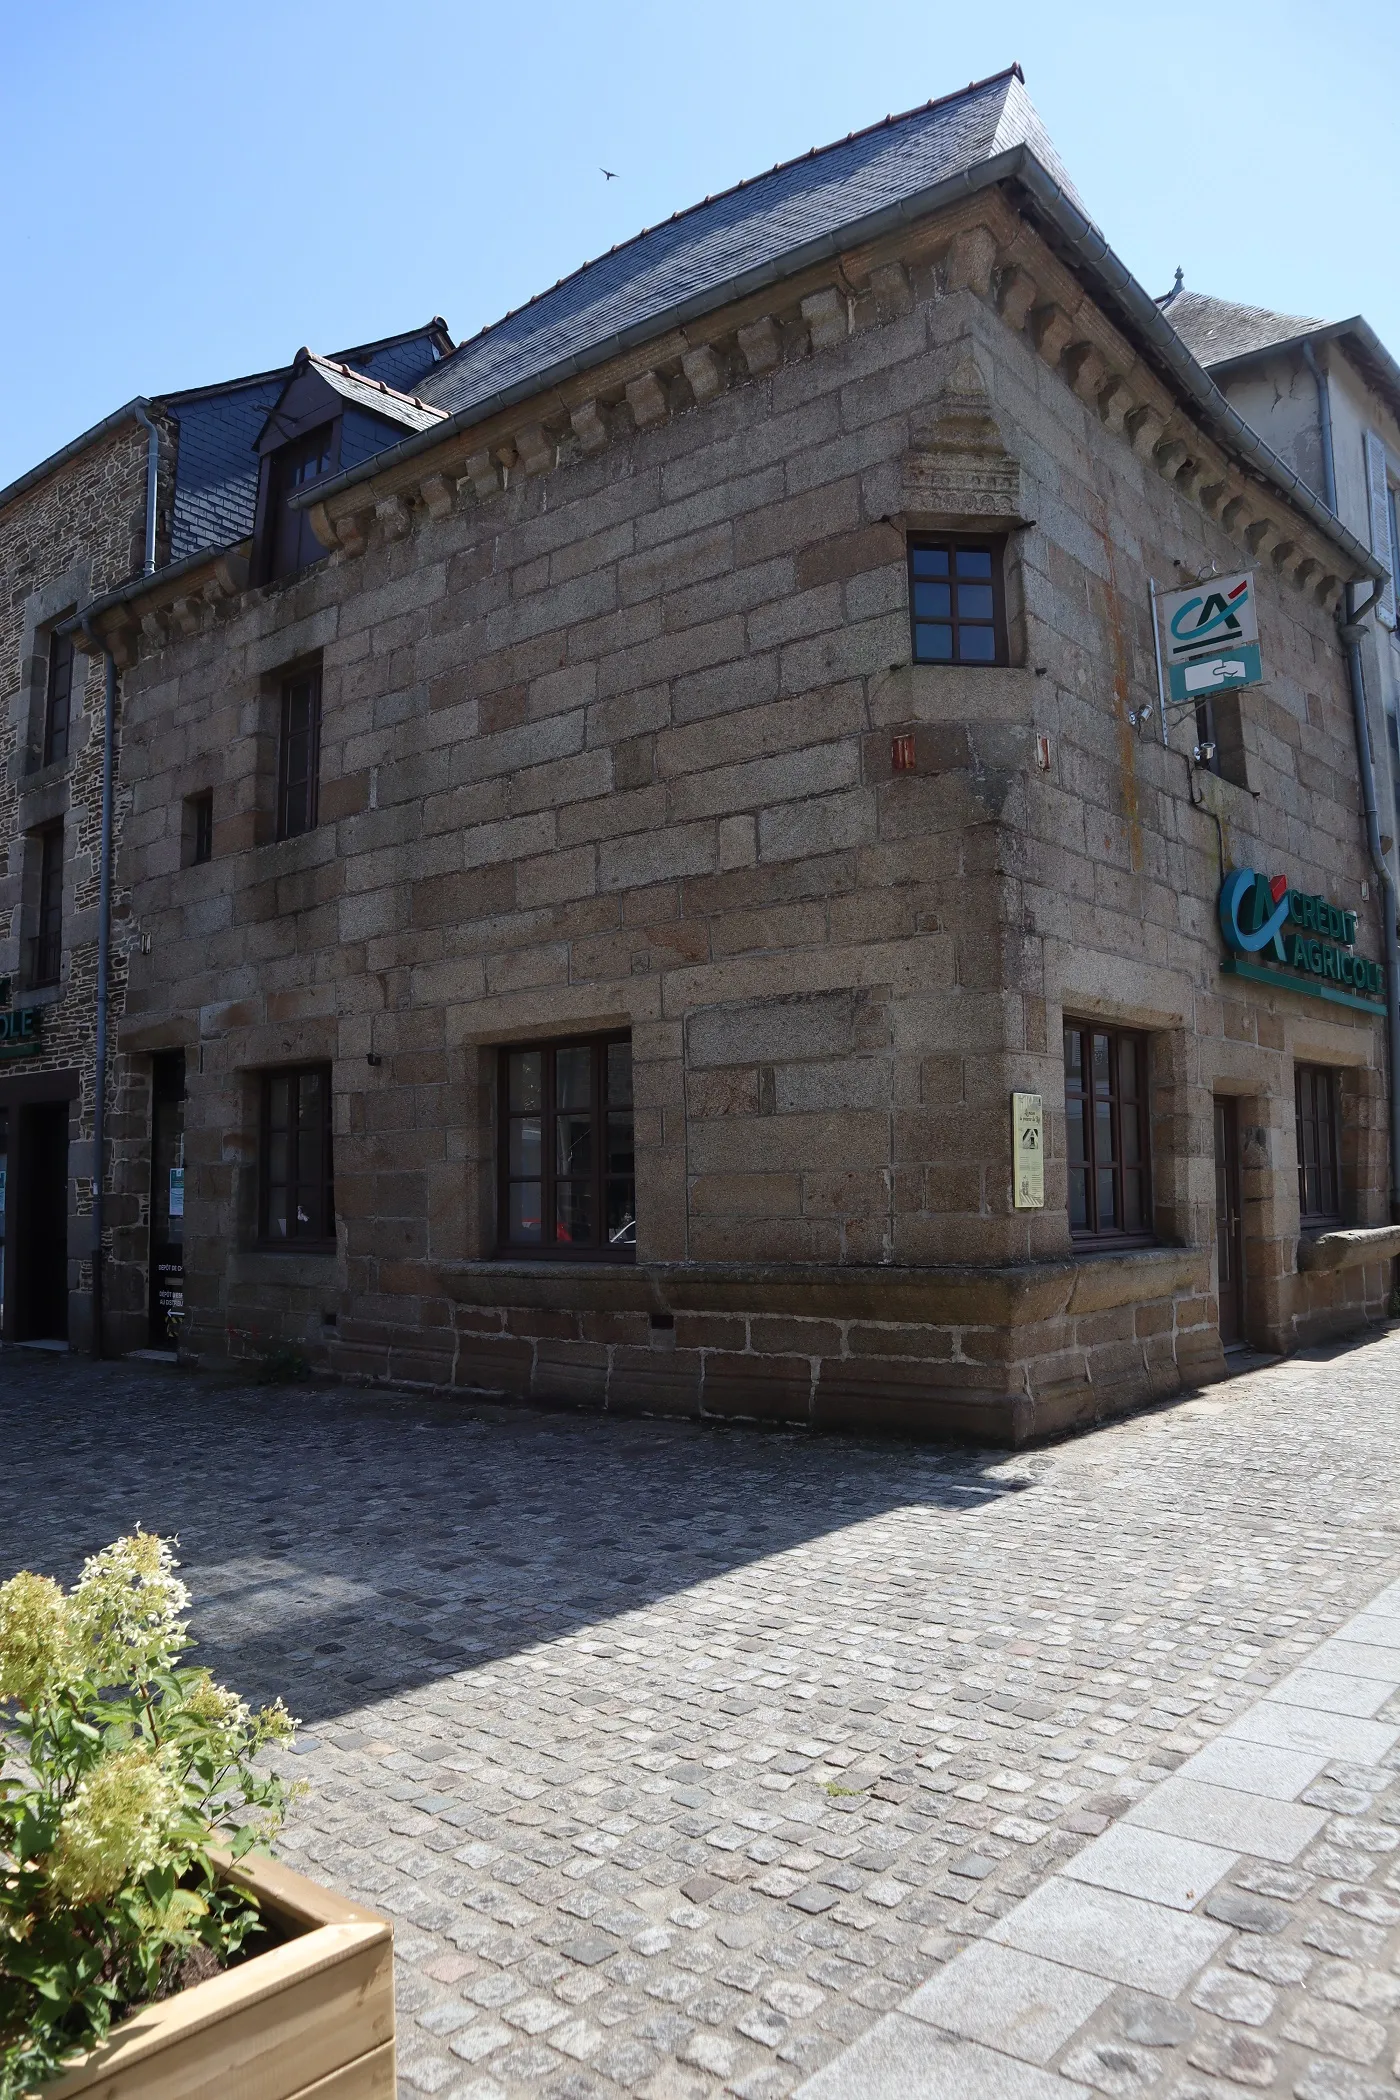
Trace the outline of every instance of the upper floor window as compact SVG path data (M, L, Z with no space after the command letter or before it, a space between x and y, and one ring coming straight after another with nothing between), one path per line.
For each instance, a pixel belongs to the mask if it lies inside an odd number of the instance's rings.
M1342 1222L1339 1131L1339 1107L1336 1074L1327 1068L1299 1065L1295 1067L1295 1102L1300 1220L1305 1229L1316 1229Z
M500 1052L500 1244L503 1251L627 1260L635 1258L636 1227L631 1039L623 1037L521 1045Z
M330 472L335 458L338 432L336 424L330 423L283 447L271 456L269 579L291 576L325 556L326 551L314 534L307 511L291 508L290 499Z
M1147 1239L1151 1235L1145 1038L1129 1032L1066 1020L1064 1034L1069 1220L1075 1237L1106 1240Z
M914 662L931 664L1002 665L1008 663L1003 582L1003 544L1000 540L914 536L908 542L910 603Z
M69 752L71 706L74 662L73 636L54 632L50 635L46 676L42 747L42 764L46 766L66 758Z
M277 838L293 837L314 828L317 822L318 779L321 714L321 675L319 667L309 667L284 678L281 690L277 824Z
M61 973L63 913L64 829L61 822L46 827L38 836L38 907L31 945L30 981L36 987L57 984Z

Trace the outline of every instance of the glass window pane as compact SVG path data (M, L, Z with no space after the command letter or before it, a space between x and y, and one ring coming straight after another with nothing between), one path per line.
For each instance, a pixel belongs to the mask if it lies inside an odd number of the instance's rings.
M1082 1100L1067 1099L1066 1114L1067 1152L1071 1165L1082 1164L1086 1157L1084 1108Z
M916 661L943 662L952 660L952 627L920 623L915 626L915 647Z
M990 551L965 548L959 548L957 552L956 566L958 578L990 578L992 574L992 556Z
M1106 1034L1096 1033L1092 1039L1093 1078L1096 1094L1107 1094L1109 1083L1110 1053L1109 1039Z
M1112 1134L1111 1105L1107 1101L1096 1103L1094 1119L1094 1143L1096 1164L1113 1164L1114 1154Z
M268 1173L270 1186L285 1187L288 1179L289 1157L289 1137L284 1133L272 1132L269 1142Z
M994 630L990 627L964 627L959 629L959 660L969 662L993 663L996 657L996 639Z
M930 578L947 577L949 573L949 554L946 548L915 547L911 551L912 570L915 578Z
M592 1053L588 1045L560 1048L556 1054L556 1106L561 1109L586 1109L591 1107Z
M593 1242L593 1190L591 1182L577 1181L560 1182L556 1186L556 1240L563 1244L587 1245Z
M958 617L963 620L981 620L990 621L994 615L993 592L990 584L972 583L958 583Z
M1064 1034L1066 1073L1074 1077L1075 1083L1082 1086L1083 1072L1083 1039L1081 1031L1077 1029L1067 1029Z
M916 582L914 588L914 608L917 618L947 620L951 615L952 586L948 583L928 582Z
M606 1195L607 1211L607 1242L611 1247L634 1247L636 1239L635 1198L634 1185L631 1180L617 1180L608 1182Z
M1143 1213L1142 1187L1143 1177L1139 1170L1126 1171L1122 1177L1123 1191L1123 1229L1128 1232L1137 1232L1144 1229L1145 1221Z
M591 1115L562 1112L556 1118L556 1173L561 1176L591 1175L593 1163L593 1128Z
M319 1132L322 1109L322 1075L316 1071L300 1075L298 1107L299 1121L304 1130Z
M270 1100L270 1123L273 1130L287 1130L290 1121L291 1082L286 1076L273 1077L269 1090Z
M611 1105L631 1105L633 1098L633 1072L632 1049L630 1042L614 1042L607 1047L607 1099Z
M612 1112L607 1119L607 1148L605 1171L610 1175L631 1175L634 1164L634 1127L632 1114Z
M509 1105L512 1111L539 1110L541 1106L542 1070L543 1059L540 1050L512 1052L509 1059Z
M542 1236L542 1204L540 1183L513 1183L509 1190L508 1213L508 1228L510 1240L526 1243L538 1243Z
M1098 1210L1098 1229L1102 1232L1118 1225L1116 1211L1114 1185L1114 1175L1111 1169L1100 1167L1097 1172L1096 1183Z
M1085 1229L1088 1225L1087 1202L1087 1171L1081 1167L1071 1169L1069 1175L1069 1219L1072 1228Z
M541 1121L537 1118L513 1118L510 1125L509 1172L514 1175L540 1176L542 1163L541 1140Z
M1136 1100L1138 1096L1138 1066L1137 1045L1131 1037L1119 1037L1118 1056L1118 1066L1120 1091L1124 1099Z
M269 1236L273 1238L287 1238L287 1205L285 1188L274 1188L269 1191L268 1224Z

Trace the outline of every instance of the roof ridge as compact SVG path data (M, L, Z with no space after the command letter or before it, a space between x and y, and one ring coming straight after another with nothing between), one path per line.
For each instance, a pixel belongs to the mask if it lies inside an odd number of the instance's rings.
M441 363L440 370L504 325L549 298L563 286L576 282L602 263L647 239L662 226L674 225L711 206L738 195L762 181L852 143L907 122L1013 79L1025 87L1025 77L1018 60L1005 69L903 112L891 114L825 144L808 149L680 209L666 219L644 227L602 253L588 259L578 267L458 343Z

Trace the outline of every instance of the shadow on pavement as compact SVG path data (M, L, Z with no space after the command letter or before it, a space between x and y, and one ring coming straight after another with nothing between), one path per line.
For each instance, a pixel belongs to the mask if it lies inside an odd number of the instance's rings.
M519 1410L468 1399L450 1403L343 1388L229 1388L187 1373L6 1352L0 1359L0 1579L25 1565L71 1582L85 1555L134 1525L178 1535L201 1661L254 1701L280 1695L308 1723L625 1615L641 1606L904 1506L932 1507L960 1521L1031 1484L1047 1460L990 1451L811 1438L803 1434Z

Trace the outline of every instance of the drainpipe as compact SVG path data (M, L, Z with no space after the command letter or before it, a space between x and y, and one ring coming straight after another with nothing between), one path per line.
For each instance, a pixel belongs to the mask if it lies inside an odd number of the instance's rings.
M133 410L136 420L148 431L144 553L143 560L143 575L153 575L156 568L156 541L159 451L159 430L147 413L144 404L139 400L133 403Z
M117 668L110 648L103 650L105 670L103 732L94 1098L92 1204L92 1356L100 1360L104 1353L104 1316L103 1265L105 1108L108 1056L108 1003L111 915L114 743ZM91 622L84 621L85 631L93 637Z
M1359 607L1349 611L1352 585L1346 585L1337 629L1347 660L1368 851L1381 891L1386 980L1387 1039L1389 1082L1390 1208L1392 1222L1400 1222L1400 939L1397 935L1397 901L1393 877L1382 849L1361 644L1367 632L1362 622L1384 592L1383 580L1375 582L1370 595ZM1332 512L1337 515L1334 437L1327 376L1319 366L1310 341L1304 340L1302 353L1317 390L1325 499Z

